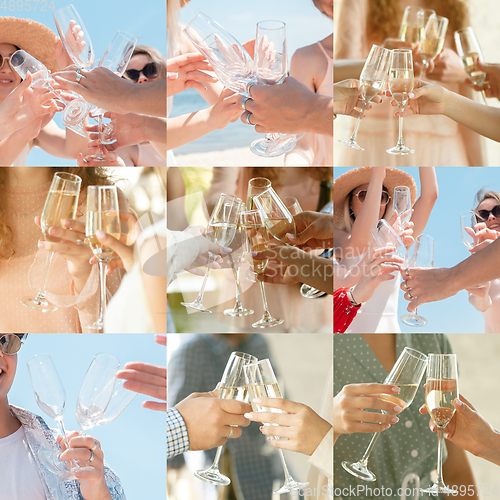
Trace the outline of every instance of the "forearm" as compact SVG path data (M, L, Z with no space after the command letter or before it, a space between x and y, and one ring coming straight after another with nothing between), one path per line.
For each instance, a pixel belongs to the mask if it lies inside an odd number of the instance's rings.
M436 174L434 167L419 167L420 186L421 188L420 196L414 204L414 211L411 219L414 224L413 233L414 238L417 238L424 230L432 210L438 197L438 186Z
M312 94L308 97L311 101L310 105L308 108L308 112L304 118L305 122L307 125L304 130L306 132L311 132L333 136L334 103L333 98Z
M0 166L11 166L15 159L20 155L24 148L30 141L30 137L24 137L18 131L0 142Z
M333 261L315 255L307 254L293 263L299 270L298 278L301 282L332 295L333 293Z
M165 150L159 145L166 145L167 141L167 119L162 117L146 116L145 119L145 132L148 139L153 145L158 152L164 156Z
M500 466L500 431L492 428L491 434L486 442L483 449L478 456L495 464Z
M208 109L203 110L177 117L167 119L167 150L171 150L193 141L203 136L213 130L213 126L208 121L209 116Z
M133 85L126 97L126 104L121 112L126 113L130 112L160 117L166 117L166 106L167 92L165 80L157 80L159 81L150 82L139 85Z
M364 59L356 60L352 60L347 59L343 60L334 60L334 83L335 83L349 79L359 79L359 77L363 68L365 61Z

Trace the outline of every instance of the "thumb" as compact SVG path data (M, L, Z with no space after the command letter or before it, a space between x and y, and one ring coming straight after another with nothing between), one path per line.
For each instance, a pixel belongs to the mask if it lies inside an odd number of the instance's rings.
M128 246L121 242L117 239L101 230L96 230L96 236L99 240L102 243L117 253L124 263L133 259L133 250Z
M313 224L312 224L307 227L301 233L294 235L289 233L288 232L286 236L288 240L289 241L295 245L299 245L304 243L313 238L314 236L313 232L314 228L313 229Z

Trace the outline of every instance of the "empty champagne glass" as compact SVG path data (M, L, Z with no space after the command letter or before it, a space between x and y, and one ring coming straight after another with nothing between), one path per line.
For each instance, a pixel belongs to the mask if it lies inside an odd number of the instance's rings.
M415 267L422 268L433 268L434 250L434 241L432 237L428 235L419 235L417 238L409 266L411 268ZM427 321L424 317L417 315L417 308L410 314L406 314L400 317L400 318L406 325L420 327L427 325Z
M425 13L423 9L411 6L407 6L404 12L402 22L400 28L399 38L403 41L410 42L415 47L420 45L424 38L425 28Z
M402 264L395 264L402 268L406 267L409 262L409 257L408 252L403 242L392 226L384 219L379 219L370 229L373 237L378 248L382 248L388 246L394 246L396 250L392 253L404 259Z
M391 371L384 380L383 384L394 385L400 388L400 392L394 395L386 394L380 394L380 399L394 404L404 409L411 405L415 396L427 366L427 356L420 352L411 348L405 347L398 358ZM376 481L376 475L368 469L368 460L380 433L374 433L372 438L361 460L355 463L344 461L341 466L348 472L354 476L363 480L372 482Z
M247 385L244 374L243 369L247 364L257 362L257 358L251 355L240 352L232 352L224 370L219 387L218 397L222 399L231 399L243 402L248 403L248 396ZM219 463L223 447L221 445L217 450L216 456L213 463L209 469L196 471L194 475L198 478L209 483L219 485L229 485L231 482L229 478L220 473L219 468ZM228 429L228 435L232 433L232 429Z
M76 214L82 178L76 175L64 172L55 172L45 203L41 217L41 228L45 239L51 241L57 241L48 234L48 230L52 227L64 228L63 221L67 219L76 219ZM57 306L53 305L45 298L47 282L50 268L54 256L54 252L48 252L46 264L40 287L35 298L25 297L20 300L22 304L31 309L43 312L52 312L57 310Z
M455 412L455 399L459 396L458 385L457 362L455 354L429 354L426 387L426 406L429 414L437 428L438 445L437 476L433 485L425 489L420 489L421 492L433 495L444 494L456 494L456 490L451 489L444 484L442 473L442 467L443 431L451 420Z
M206 229L205 237L221 247L226 247L232 242L235 235L238 223L238 214L242 203L241 199L234 196L222 193L219 198L213 210ZM183 306L203 312L208 313L213 312L203 306L203 297L208 278L211 268L216 256L209 251L209 259L203 283L199 293L195 300L191 303L181 302Z
M461 59L465 70L468 74L471 81L476 85L481 88L481 94L484 100L484 104L488 105L484 88L484 84L486 77L486 73L478 68L478 61L483 61L482 53L478 42L472 27L467 27L455 31L454 35L457 52Z
M408 94L413 91L414 85L414 77L412 51L409 49L394 49L391 55L391 66L389 80L389 89L394 99L398 105L401 114L409 98ZM399 119L399 133L397 145L393 148L387 150L387 153L397 155L405 155L414 153L414 150L405 146L403 139L403 118L400 114Z
M431 61L435 59L443 49L448 25L449 22L447 18L441 16L437 16L433 10L431 14L426 21L424 35L424 39L421 46L420 56L423 64L420 79L423 79Z
M66 401L66 396L64 387L51 358L49 354L41 354L30 358L27 362L27 366L36 402L43 412L55 420L58 426L65 444L69 449L69 444L63 422L63 417ZM74 472L88 470L94 470L94 467L80 467L73 461L68 461L69 467L65 463L60 461L59 455L46 448L40 448L38 454L41 461L50 471L60 476L60 480L70 480L77 479Z
M397 214L397 219L400 230L403 231L411 218L412 214L411 195L409 187L405 186L395 186L393 194L393 209Z
M274 189L271 187L262 193L252 198L256 208L260 210L264 217L264 222L269 233L277 240L285 244L290 245L286 237L288 233L296 236L296 231L295 222L292 215Z
M240 226L245 229L250 245L251 252L261 252L267 250L269 243L269 236L261 210L240 211ZM283 323L285 320L274 318L270 313L268 307L264 284L262 281L259 281L264 311L263 317L257 322L252 324L252 327L259 328L273 327ZM255 258L252 262L254 268L254 272L258 275L263 274L268 263L268 259L258 260Z
M247 201L246 206L247 210L251 210L255 209L253 202L253 197L258 195L262 193L271 187L271 182L269 179L262 177L257 177L249 180L247 190Z
M389 75L391 50L386 49L373 44L372 47L363 67L360 77L360 84L363 90L361 95L362 103L356 123L350 138L345 141L338 141L342 144L358 150L365 150L357 144L356 138L362 116L364 111L369 103L379 92L383 90Z
M285 196L287 197L282 197L281 199L289 213L293 216L292 217L302 212L303 212L299 202L295 197L291 196Z
M474 228L477 223L476 214L472 211L465 211L460 213L461 237L463 244L469 249L473 248L476 244L476 240L475 236L474 236L476 232Z
M100 230L120 240L121 231L120 226L118 194L116 186L112 185L104 185L100 186L88 186L87 191L86 234L91 250L98 260L100 279L100 312L98 320L85 328L103 330L104 326L104 316L106 304L106 272L107 264L113 257L113 250L103 245L96 236L96 232Z
M282 410L260 406L252 401L256 398L277 398L282 399L281 391L269 359L258 361L245 365L243 369L248 390L248 397L254 412L269 412L282 413ZM301 483L294 480L289 471L284 458L283 451L279 449L280 456L285 475L285 484L275 493L281 494L304 489L309 483ZM274 425L265 423L265 426Z

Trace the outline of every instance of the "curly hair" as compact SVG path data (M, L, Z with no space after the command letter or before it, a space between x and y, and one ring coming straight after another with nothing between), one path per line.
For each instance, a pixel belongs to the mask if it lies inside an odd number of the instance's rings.
M382 43L388 37L397 37L403 13L399 0L368 0L369 5L367 21L367 34L369 39L376 43ZM458 29L465 27L469 25L469 0L423 0L423 7L435 10L438 15L448 18L449 22L448 33L452 33Z
M6 167L0 168L0 259L8 259L12 258L15 252L12 246L13 237L12 230L5 222L3 217L5 209L4 189L6 185L7 172ZM112 178L105 167L51 167L53 171L65 172L77 175L82 178L81 193L87 186L94 185L104 185L112 183ZM80 197L80 204L83 202Z

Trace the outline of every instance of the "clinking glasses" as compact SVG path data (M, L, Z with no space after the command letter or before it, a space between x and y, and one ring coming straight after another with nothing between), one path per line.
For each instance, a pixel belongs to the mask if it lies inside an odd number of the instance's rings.
M497 219L500 215L500 205L496 205L492 210L488 210L484 209L480 210L476 210L475 213L479 219L480 218L483 221L489 220L488 219L491 213Z
M21 339L25 339L27 336L27 334L5 334L0 337L0 350L3 354L12 355L18 352L23 344Z
M389 202L391 197L387 191L382 191L380 204L386 206ZM360 190L359 192L353 195L357 197L359 202L362 203L365 201L367 190Z
M137 70L131 69L125 71L125 76L129 79L136 83L138 82L141 72L143 73L145 77L149 79L156 78L158 75L158 66L154 61L145 65L141 70Z

